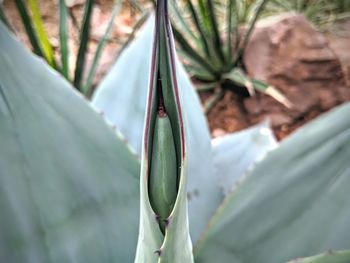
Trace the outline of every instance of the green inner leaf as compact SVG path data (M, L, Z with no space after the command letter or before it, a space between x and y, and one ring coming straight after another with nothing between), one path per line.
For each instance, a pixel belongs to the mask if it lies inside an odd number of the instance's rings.
M158 1L157 5L156 24L154 38L149 93L145 124L141 171L141 209L140 232L135 262L193 262L192 249L188 226L186 191L187 167L187 156L185 150L185 136L182 117L179 92L177 85L175 66L175 58L173 42L170 24L167 17L167 1ZM165 142L158 139L166 134L174 139L166 144L160 145L159 142ZM168 124L159 127L159 117L166 116ZM171 132L163 130L161 136L159 129L171 129ZM165 160L168 164L158 163ZM170 169L163 173L163 168ZM173 142L174 150L170 149ZM162 194L164 189L167 194ZM155 181L158 180L158 186ZM170 198L170 202L166 201Z

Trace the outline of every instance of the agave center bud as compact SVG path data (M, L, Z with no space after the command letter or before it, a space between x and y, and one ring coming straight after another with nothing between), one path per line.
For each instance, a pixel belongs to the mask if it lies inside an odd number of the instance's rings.
M165 230L168 220L167 220L174 206L177 195L177 165L175 145L174 140L171 123L168 115L164 107L163 103L159 103L158 108L153 135L152 151L148 186L150 203L154 211L158 216L160 228L163 234L165 234Z

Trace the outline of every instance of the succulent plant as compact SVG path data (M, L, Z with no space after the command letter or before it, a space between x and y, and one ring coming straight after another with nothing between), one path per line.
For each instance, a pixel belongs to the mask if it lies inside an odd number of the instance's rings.
M291 103L277 88L262 81L247 75L244 71L244 65L242 57L250 36L260 15L263 11L268 0L244 1L231 0L225 1L198 0L200 1L187 0L185 1L170 1L171 14L174 31L174 35L187 70L192 77L196 80L197 90L200 91L210 92L211 96L206 102L204 106L205 111L207 114L223 96L226 89L235 92L242 97L242 96L254 95L256 91L264 93L272 97L287 107L292 107ZM243 26L242 21L247 23Z
M121 57L103 85L112 84L112 77L119 78L118 73L129 77L130 81L118 82L133 91L136 85L141 92L147 85L147 80L139 82L135 77L147 71L149 88L147 99L143 92L133 94L133 100L123 101L126 112L139 103L138 99L147 101L143 140L139 138L141 149L141 163L124 140L136 134L126 133L124 139L113 125L117 124L122 131L121 123L107 124L80 94L74 91L69 83L53 70L43 61L24 49L9 33L5 26L0 23L0 49L6 51L0 53L0 200L1 211L0 224L0 262L134 262L269 262L285 262L300 257L308 257L330 249L339 250L350 248L350 235L348 225L350 206L348 191L350 184L350 171L348 159L350 152L350 121L347 117L350 112L350 104L341 106L301 129L278 146L273 141L264 126L218 141L211 150L208 131L196 97L181 66L176 58L169 24L166 13L166 1L160 1L158 7L152 50L145 41L148 31ZM222 158L218 154L236 148L235 156L253 159L243 142L250 142L257 147L275 148L249 170L247 175L240 177L231 190L220 189L214 163L221 174L230 161ZM350 257L347 251L325 253L312 258L298 259L302 262L346 262ZM150 64L141 56L126 61L127 56L135 47L140 48L152 59ZM133 125L132 130L142 122L144 115L130 111L131 115L127 117ZM162 181L167 192L165 197L153 190L153 179ZM161 173L164 150L167 154L166 166L170 163L169 173ZM101 85L98 97L103 96L106 104L110 89ZM123 61L126 70L137 71L135 75L115 71ZM172 138L175 154L168 145L156 144L164 139ZM127 93L123 86L113 83L118 92ZM235 166L225 172L234 175ZM112 95L109 103L118 103ZM229 177L223 176L221 184ZM176 187L168 186L176 181ZM139 121L131 122L133 116ZM186 194L186 180L189 187ZM200 138L195 137L197 130Z

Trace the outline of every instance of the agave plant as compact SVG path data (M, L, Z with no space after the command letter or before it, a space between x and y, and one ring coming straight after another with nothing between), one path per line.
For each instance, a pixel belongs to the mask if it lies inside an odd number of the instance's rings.
M301 262L349 262L350 255L348 251L333 252L328 249L340 250L349 248L350 242L348 223L350 212L348 193L350 174L348 159L350 152L350 121L346 117L350 112L350 104L340 107L301 129L257 163L225 197L217 183L216 173L195 174L193 169L195 162L212 170L212 149L200 153L203 147L211 146L202 136L196 146L193 134L195 130L206 130L198 135L207 134L207 126L200 126L202 115L193 115L201 112L197 102L190 104L188 98L196 94L181 83L189 82L175 55L170 25L166 11L166 1L159 1L157 11L152 49L143 41L143 48L151 59L149 64L142 58L133 57L133 64L141 78L145 69L149 70L148 95L134 93L134 99L123 103L136 105L139 96L148 102L141 151L141 164L112 125L107 125L82 96L71 88L71 84L50 68L46 63L27 51L9 33L5 26L0 23L0 48L7 51L0 53L0 199L1 210L0 231L0 262L218 262L285 262L294 258L327 252L314 257L297 260ZM193 201L186 197L186 181L196 183L198 194L193 193ZM143 90L147 83L132 79L122 84ZM244 141L241 133L239 139L227 138L226 142L239 149L237 141ZM217 157L215 164L227 166L228 161ZM236 155L244 157L248 149L243 146ZM196 206L204 199L211 201L201 206ZM255 144L261 144L255 133ZM125 55L117 63L125 61ZM331 124L333 129L324 129ZM234 174L234 168L227 173ZM119 86L120 93L125 90Z
M261 81L251 78L245 74L242 55L251 33L259 16L262 12L266 4L267 0L250 1L246 0L242 1L233 0L225 1L199 1L187 0L185 1L171 1L171 6L174 35L179 45L179 49L189 73L196 81L199 91L210 91L213 93L204 106L205 111L209 112L214 105L223 97L225 88L231 90L239 94L254 95L256 91L262 92L271 96L288 107L292 106L288 99L279 92L276 88ZM247 22L246 27L242 27L241 22ZM242 87L248 91L242 93Z
M188 178L187 192L189 197L188 203L190 218L190 230L192 239L197 241L209 220L224 196L220 188L230 189L233 184L227 184L226 177L230 182L235 178L230 171L232 165L237 172L236 178L243 174L247 167L257 158L261 158L267 150L275 147L276 142L266 125L261 125L251 131L231 137L225 138L224 142L216 141L213 151L219 154L212 156L209 131L196 93L184 69L177 58L175 58L178 85L182 95L185 119L189 121L186 131L189 146L187 151L189 174L195 175ZM109 121L118 128L130 145L140 157L142 153L142 141L145 112L147 97L147 90L142 87L142 83L148 83L150 67L145 61L150 61L154 29L154 20L152 16L146 23L137 40L130 45L121 55L119 59L110 72L101 82L92 98L92 104L107 117ZM241 149L246 148L245 153L232 151L226 158L225 153L229 153L231 145L235 145L235 148ZM136 70L129 67L131 60ZM223 170L215 175L215 169ZM129 82L124 81L125 76L129 77ZM214 163L218 163L218 167L214 169ZM125 103L128 101L134 101L134 103ZM226 164L220 165L223 161ZM228 144L226 148L223 144Z

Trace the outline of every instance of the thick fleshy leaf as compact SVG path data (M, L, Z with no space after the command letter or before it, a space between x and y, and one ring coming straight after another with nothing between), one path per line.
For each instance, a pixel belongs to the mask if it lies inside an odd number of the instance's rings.
M144 122L145 111L147 99L147 84L149 80L150 65L152 44L152 40L154 24L154 17L148 19L143 30L138 37L136 41L134 41L125 49L109 72L97 87L92 99L92 104L103 112L108 119L117 126L121 133L125 135L129 143L136 151L140 156L141 152L142 133Z
M304 258L297 258L288 262L289 263L349 263L350 261L350 252L349 250L345 250L343 251L329 251L325 252L325 253L310 257Z
M133 262L138 233L139 203L139 163L122 140L118 138L112 128L107 126L102 119L67 82L40 59L31 54L9 35L4 25L0 23L0 118L0 262L34 262Z
M223 137L212 140L214 158L214 162L218 183L226 196L231 191L234 185L243 175L247 173L248 169L252 167L255 163L263 158L267 152L277 147L277 142L269 126L268 122L264 122L253 127L243 131L230 134Z
M328 113L302 128L296 133L281 143L277 149L270 152L253 170L245 179L240 186L228 196L212 220L207 231L203 236L195 251L196 262L253 262L270 263L285 262L297 257L305 257L317 254L330 249L339 250L350 248L350 230L349 226L350 210L349 190L350 186L350 117L350 104L346 104Z
M135 263L178 262L193 263L192 246L188 225L186 184L188 175L187 158L187 141L182 112L182 99L177 81L174 45L170 23L168 19L167 6L167 0L159 0L157 4L157 9L155 21L155 29L152 52L150 76L142 149L140 183L141 196L140 215L140 229ZM173 197L165 196L162 191L169 191L173 187L177 192ZM170 123L166 126L158 126L159 118L166 118ZM165 141L160 141L156 138L166 130ZM170 143L174 146L174 150L169 151ZM160 181L152 181L153 177L158 178ZM173 158L167 159L169 153ZM158 209L164 207L167 211ZM164 174L161 178L158 174Z
M122 53L116 63L97 89L93 97L93 105L102 110L110 121L116 125L126 138L139 154L141 153L141 142L144 119L146 104L147 90L146 83L148 83L150 67L151 54L152 46L151 46L154 27L154 17L152 16L146 23L138 38ZM200 234L203 230L222 199L222 195L216 181L212 160L212 156L209 133L205 118L203 114L198 97L182 65L176 56L175 61L177 73L178 86L183 98L183 113L187 121L186 126L187 143L189 176L187 189L189 198L188 202L190 227L192 242L198 240Z

